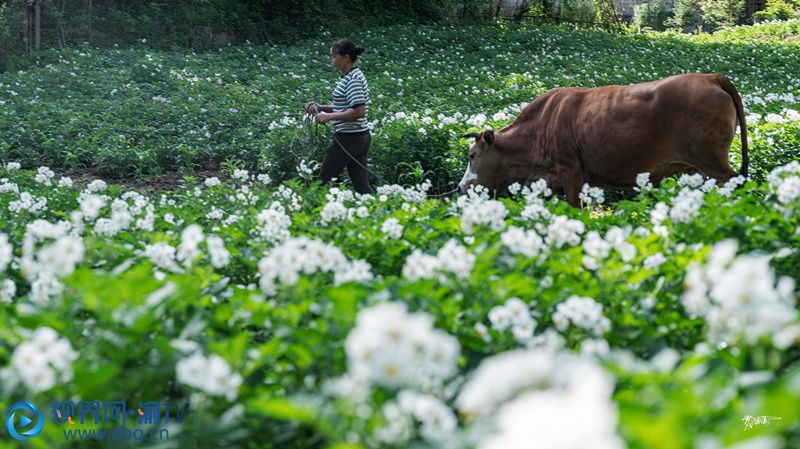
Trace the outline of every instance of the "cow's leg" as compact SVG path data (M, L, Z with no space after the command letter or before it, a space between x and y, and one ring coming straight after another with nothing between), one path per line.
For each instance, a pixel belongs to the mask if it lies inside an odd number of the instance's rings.
M582 184L578 182L574 183L570 183L565 186L565 190L567 202L572 206L577 208L581 207L579 194L580 195Z
M580 200L579 196L583 185L583 179L581 171L576 168L564 168L563 170L559 170L559 175L560 181L566 195L566 199L569 204L574 207L580 207Z
M738 176L738 175L727 163L725 167L717 167L701 168L701 172L707 176L716 179L717 185L721 185L725 183L732 178Z
M728 160L728 151L718 151L720 152L710 154L703 160L697 163L696 164L697 170L706 176L716 179L718 184L723 184L733 177L739 175L732 169Z

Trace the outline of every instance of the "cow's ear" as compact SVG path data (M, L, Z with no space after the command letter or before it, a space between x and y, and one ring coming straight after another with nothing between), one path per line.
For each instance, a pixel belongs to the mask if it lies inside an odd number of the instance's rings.
M489 145L493 145L495 141L495 139L494 132L491 130L487 130L482 133L483 140Z
M468 133L462 136L462 138L477 138L479 137L479 133L475 132L470 132L472 133Z

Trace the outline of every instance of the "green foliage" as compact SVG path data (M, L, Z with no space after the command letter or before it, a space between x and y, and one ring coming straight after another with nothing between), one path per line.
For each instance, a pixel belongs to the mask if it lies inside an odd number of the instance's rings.
M783 20L787 20L794 17L797 17L800 12L800 3L783 0L767 0L766 7L763 11L759 11L754 14L754 19L758 21Z
M673 4L673 15L665 21L666 26L670 28L675 28L683 32L692 30L700 23L699 6L697 0L675 0Z
M729 27L735 25L742 16L745 4L744 0L703 0L700 4L703 14L703 25L705 30L712 32L722 28Z
M327 53L332 36L324 33L318 39L280 48L246 44L208 53L160 52L146 48L105 50L89 47L40 53L37 66L25 71L0 75L0 148L0 160L78 169L87 168L107 177L145 177L159 173L217 169L226 161L235 161L241 168L265 170L277 181L294 177L301 160L321 162L332 131L320 126L306 127L301 107L306 101L328 102L338 74L329 68ZM717 72L732 77L750 112L761 114L761 120L747 122L756 163L752 175L762 180L770 168L787 162L796 141L797 121L773 124L763 122L767 114L795 108L800 91L786 83L787 74L800 73L800 56L781 41L800 32L797 21L724 30L715 35L684 36L667 33L638 36L526 24L487 25L456 28L437 26L398 26L352 35L367 51L358 61L368 80L372 99L368 114L374 126L369 168L388 182L410 183L412 179L429 178L439 192L453 189L463 173L468 142L458 138L466 132L488 126L499 129L512 121L521 108L550 88L562 86L592 86L649 81L685 71ZM731 149L734 162L739 159L739 144L736 140ZM752 71L752 61L759 61L760 70ZM765 94L777 96L762 103ZM770 42L762 47L749 41Z
M611 376L611 414L585 416L593 423L607 420L624 445L633 449L680 449L758 445L795 449L800 436L800 337L778 329L754 341L716 341L709 336L714 316L689 314L683 295L698 280L688 274L723 239L738 241L736 255L762 255L769 277L727 276L718 282L720 302L743 313L716 323L734 327L762 309L774 286L790 299L788 314L764 316L800 324L796 302L800 267L800 134L800 87L787 81L800 78L800 54L786 40L800 31L800 21L729 29L695 36L661 33L621 36L601 32L524 24L483 25L461 28L396 26L352 34L367 50L360 63L371 85L373 136L370 167L385 179L408 185L430 180L435 191L450 190L463 172L468 141L458 137L468 131L506 126L524 105L552 87L634 83L688 71L719 72L733 78L747 109L751 180L733 191L668 178L659 187L629 194L596 210L571 208L559 199L512 193L465 213L469 197L435 199L393 186L370 198L356 198L296 176L299 161L319 161L331 129L305 128L300 109L304 101L327 99L339 74L326 71L330 33L293 46L243 45L208 53L157 51L147 48L102 50L90 46L42 53L35 68L0 76L0 411L23 399L42 405L65 399L192 402L189 421L170 427L170 447L200 447L365 449L386 420L400 388L371 385L336 397L330 387L350 372L349 338L364 309L390 300L424 316L418 322L453 336L460 348L455 376L436 397L453 417L454 447L478 447L484 430L459 412L454 397L487 358L541 343L523 342L508 329L493 325L493 310L512 297L521 298L536 318L534 336L557 335L560 353L581 353ZM179 189L150 197L113 185L104 188L5 165L9 162L85 168L107 175L132 177L167 171L218 167L234 176L220 183L187 176ZM36 329L51 327L77 351L69 379L59 377L47 389L30 388L18 380L26 359L13 357ZM369 279L339 282L337 275L306 264L321 254L295 253L277 263L260 263L290 237L314 239L334 246L348 262L361 261L369 268ZM177 367L193 353L218 356L232 372L209 380L221 382L242 374L232 398L187 381ZM560 327L554 310L572 295L594 297L611 329L599 335L577 326ZM467 252L444 261L458 267L474 255L466 275L421 264L451 241ZM38 448L74 447L51 422L25 445ZM62 265L78 251L47 252L60 236L78 239L81 250L73 270ZM385 447L437 448L444 446L422 439L418 422L410 422L410 441ZM513 226L543 240L532 252L521 252L528 243L505 234ZM581 227L576 243L556 244L568 218ZM743 428L744 415L781 417L767 427ZM220 264L212 254L211 236L219 237L230 258ZM273 269L281 273L273 293L266 294L261 277ZM544 383L511 395L562 394ZM203 236L193 257L187 227L200 225ZM608 238L608 253L600 257L591 233ZM505 212L498 227L480 221L500 208ZM741 159L738 134L730 150L735 169ZM276 238L280 214L286 214L288 236ZM725 283L760 287L745 296ZM543 413L564 413L551 396ZM728 271L718 253L710 262L716 271ZM402 227L399 238L388 233L390 218ZM433 278L414 279L406 270L420 269ZM0 448L17 448L17 442L0 438ZM374 329L393 337L407 329ZM92 447L119 447L119 442L95 443ZM771 171L787 163L787 174Z
M247 2L228 0L159 0L146 2L115 0L99 2L93 1L42 0L42 35L44 48L73 46L85 43L100 47L135 45L144 42L150 47L159 49L190 48L201 50L214 49L236 43L288 42L317 35L322 28L337 35L350 34L357 29L401 23L429 23L439 21L474 20L486 19L493 2L485 0L382 1L360 0L262 0ZM25 2L17 1L11 6L19 14L24 10ZM14 36L6 44L20 46L19 40Z
M612 352L595 356L613 379L613 405L619 412L618 434L630 448L693 448L717 434L728 444L748 440L755 431L741 427L744 414L778 416L782 420L757 430L774 438L776 448L793 449L800 402L797 344L782 349L764 340L715 345L707 337L708 322L688 315L682 301L692 264L706 260L712 244L731 237L739 242L738 254L763 254L776 275L800 279L799 196L785 199L775 183L749 182L729 194L713 187L702 194L701 208L685 221L664 217L658 234L651 214L659 201L674 207L683 189L674 179L598 211L574 209L560 201L515 195L497 200L508 212L500 230L480 223L469 233L462 226L465 220L454 201L421 198L412 200L400 191L362 200L346 199L341 205L356 212L327 223L320 220L336 192L296 179L277 187L254 180L251 174L214 185L192 178L180 189L153 197L137 196L119 186L93 187L92 194L107 197L96 217L78 216L89 191L85 186L62 187L36 173L0 167L0 234L7 235L15 261L0 271L0 285L13 280L18 293L0 302L0 357L4 382L0 387L0 409L22 399L43 405L64 399L192 402L188 421L170 428L170 443L182 447L302 448L351 447L352 435L369 436L383 421L382 406L397 395L397 389L372 387L358 410L348 397L331 397L330 384L349 372L348 339L363 309L387 301L403 303L412 311L426 314L435 327L459 340L458 377L469 378L487 357L526 347L507 330L492 326L492 310L511 297L522 298L536 316L535 336L555 331L563 340L562 353L579 352L593 343L606 342ZM274 223L258 217L266 210L287 212L291 236L320 240L335 246L349 259L368 262L373 278L337 284L329 272L309 270L281 279L273 296L260 288L262 269L259 260L279 250L280 241L265 240L261 229ZM35 328L51 327L77 351L72 378L38 392L15 381L21 366L12 356ZM613 248L590 270L585 260L593 254L589 244L548 244L535 254L522 254L502 236L512 225L545 237L560 230L550 218L524 216L528 204L538 204L549 214L581 222L584 242L590 233L623 235L632 250L627 257ZM83 250L75 270L57 278L63 289L43 300L31 284L24 257L53 243L53 236L27 237L31 229L61 221L80 237ZM219 355L242 380L232 399L186 382L176 366L194 352ZM477 258L465 278L446 271L441 278L415 280L403 272L413 251L434 254L452 239ZM600 336L573 325L557 331L554 309L572 294L595 297L612 329ZM205 238L195 259L178 261L177 268L164 268L165 258L149 255L148 247L160 243L183 252L189 240L181 234L191 224L201 225ZM59 427L48 422L43 433L30 441L31 447L67 448ZM20 198L9 186L47 200L45 210L12 210L11 204ZM231 258L226 264L214 264L209 236L220 236ZM135 219L110 236L103 228L124 210ZM391 217L403 226L401 237L390 237L381 227ZM469 417L456 418L457 433L471 429ZM800 166L785 187L800 186ZM150 229L138 222L152 212L155 218ZM415 437L413 447L438 448ZM451 397L442 398L448 410L458 408ZM665 349L675 355L673 360L655 357ZM661 255L664 262L650 266L646 259ZM59 264L41 253L36 262ZM742 296L758 312L757 298ZM0 441L1 448L16 447L8 439Z
M14 67L14 62L23 52L23 43L18 39L21 33L22 23L22 15L20 9L10 7L4 2L0 2L0 73L5 71Z
M559 13L558 17L568 22L572 22L578 27L589 28L595 25L597 21L598 11L594 2L587 0L574 0L572 1L565 1Z
M633 24L639 31L643 28L647 28L660 31L664 29L664 22L667 16L667 12L662 0L649 0L648 2L639 4L634 6Z

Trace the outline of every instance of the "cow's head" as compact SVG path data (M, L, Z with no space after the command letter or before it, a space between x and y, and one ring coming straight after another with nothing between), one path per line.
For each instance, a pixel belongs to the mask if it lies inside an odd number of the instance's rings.
M507 176L504 176L504 171L502 158L495 145L495 137L494 132L489 129L480 133L472 132L461 137L466 138L472 137L476 140L469 150L469 160L467 168L463 177L458 186L461 193L467 192L471 186L477 184L492 189L498 190L504 188L507 183Z

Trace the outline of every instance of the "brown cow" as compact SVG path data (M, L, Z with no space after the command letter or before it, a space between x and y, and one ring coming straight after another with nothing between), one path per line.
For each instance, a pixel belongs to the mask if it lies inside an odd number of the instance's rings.
M545 179L554 192L566 194L567 202L579 207L579 194L584 183L595 186L634 187L637 174L648 171L655 186L664 178L680 171L700 172L723 183L736 175L728 163L729 150L738 122L741 132L742 154L741 175L747 176L748 156L746 125L741 98L729 78L716 74L685 74L672 76L661 80L625 86L606 86L594 88L557 88L544 93L524 108L515 121L497 132L486 131L464 135L477 139L469 151L469 164L459 187L465 193L473 183L500 191L515 182L525 185L539 178Z

